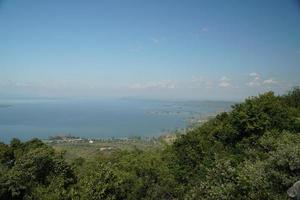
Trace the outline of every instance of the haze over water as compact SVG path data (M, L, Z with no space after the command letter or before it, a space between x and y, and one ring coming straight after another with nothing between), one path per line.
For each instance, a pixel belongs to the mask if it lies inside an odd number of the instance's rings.
M164 132L186 127L188 119L193 116L200 116L204 114L211 113L228 109L232 102L198 102L193 101L189 102L181 101L182 102L166 101L136 100L129 99L113 100L40 100L14 101L8 106L2 106L0 109L0 141L7 142L15 137L25 140L35 137L43 139L60 134L73 134L71 135L87 138L120 138L134 136L151 137L158 136Z

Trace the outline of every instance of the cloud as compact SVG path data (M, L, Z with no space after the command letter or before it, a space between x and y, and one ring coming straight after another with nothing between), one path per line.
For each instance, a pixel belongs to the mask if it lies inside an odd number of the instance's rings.
M263 82L264 85L268 85L277 84L278 82L272 78L265 80Z
M253 87L257 87L265 85L273 85L279 83L273 78L271 78L264 80L261 79L259 74L254 72L253 72L248 75L252 78L251 79L248 83L245 84L248 86Z
M231 85L231 81L228 77L224 76L220 78L219 83L218 85L220 85L218 86L224 88L233 87L232 83Z
M251 77L259 77L261 75L257 74L259 73L253 72L248 75Z
M228 82L221 82L220 81L219 86L222 87L226 88L231 86L232 85Z
M223 76L218 80L209 80L202 77L197 77L193 76L190 82L190 88L203 88L203 87L207 89L211 89L216 87L227 88L237 88L237 87L233 85L231 79L225 76Z
M255 77L255 78L250 81L251 82L246 83L246 85L251 87L260 86L261 84L260 78L259 77Z
M168 80L163 80L161 81L154 81L143 83L136 83L132 85L129 86L129 88L134 89L175 89L176 87L176 85L174 81Z
M250 73L249 75L251 78L251 80L245 84L248 86L251 87L257 87L261 85L260 75L258 73L254 72Z
M206 80L208 79L201 77L203 76L192 76L192 78L190 82L188 82L188 86L189 88L193 88L206 87L204 88L209 89L213 87L213 81L209 80Z

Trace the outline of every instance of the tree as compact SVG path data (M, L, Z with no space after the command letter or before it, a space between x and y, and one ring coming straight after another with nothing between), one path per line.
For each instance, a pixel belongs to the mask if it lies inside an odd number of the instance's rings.
M122 195L121 180L114 172L109 164L99 163L95 164L93 164L86 168L84 169L86 170L81 178L79 182L79 186L81 189L81 197L82 199L93 200L98 200L107 199L109 200L122 199Z
M70 186L76 183L76 177L71 167L65 163L61 155L55 153L55 151L37 139L24 143L14 142L17 140L12 141L12 146L8 147L10 151L14 151L18 150L18 155L15 159L13 165L5 169L1 166L1 177L0 182L1 186L0 199L43 199L41 194L46 191L47 191L49 195L54 191L48 189L53 187L54 182L57 194L64 194L64 196L60 195L57 199L64 199L67 195ZM3 169L5 170L5 174L3 174Z

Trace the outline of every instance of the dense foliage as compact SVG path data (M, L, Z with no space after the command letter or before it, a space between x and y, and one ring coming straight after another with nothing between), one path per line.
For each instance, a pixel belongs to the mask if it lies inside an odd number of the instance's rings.
M18 139L13 139L10 144L11 145L0 144L0 157L1 161L0 172L0 199L4 199L8 200L13 199L69 199L71 188L76 182L76 177L71 167L67 164L65 162L62 155L56 154L52 148L45 145L39 140L35 139L25 143L21 143Z
M286 192L288 188L300 179L300 88L295 88L284 96L278 96L270 92L246 99L243 103L233 105L231 112L221 113L211 120L177 139L172 145L167 146L163 149L124 151L116 152L109 156L98 157L91 161L80 158L68 163L64 160L63 154L58 152L36 139L23 143L14 138L9 145L0 143L0 199L6 200L15 199L82 199L86 200L115 199L196 199L218 200L227 199L262 199L271 200L288 199Z

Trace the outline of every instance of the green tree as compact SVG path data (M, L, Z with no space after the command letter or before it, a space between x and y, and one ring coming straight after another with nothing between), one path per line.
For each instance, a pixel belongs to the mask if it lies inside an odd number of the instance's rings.
M76 183L76 177L69 165L65 163L61 155L55 153L53 149L44 144L37 139L18 145L17 150L15 144L8 148L15 151L18 150L18 155L15 159L14 164L5 170L5 174L1 174L0 184L2 189L0 199L43 199L41 196L42 193L36 191L41 191L42 187L44 192L48 191L50 195L53 191L47 189L55 183L55 187L60 190L60 193L67 194L70 186ZM3 173L3 164L1 168L1 173ZM58 199L64 199L61 195ZM58 180L60 180L60 184L58 184Z
M97 163L93 163L95 164L91 164L87 167L84 169L86 170L82 175L79 182L79 186L81 190L81 199L92 200L96 200L109 199L107 200L123 199L122 196L122 190L121 185L122 181L115 173L110 165L111 164Z

